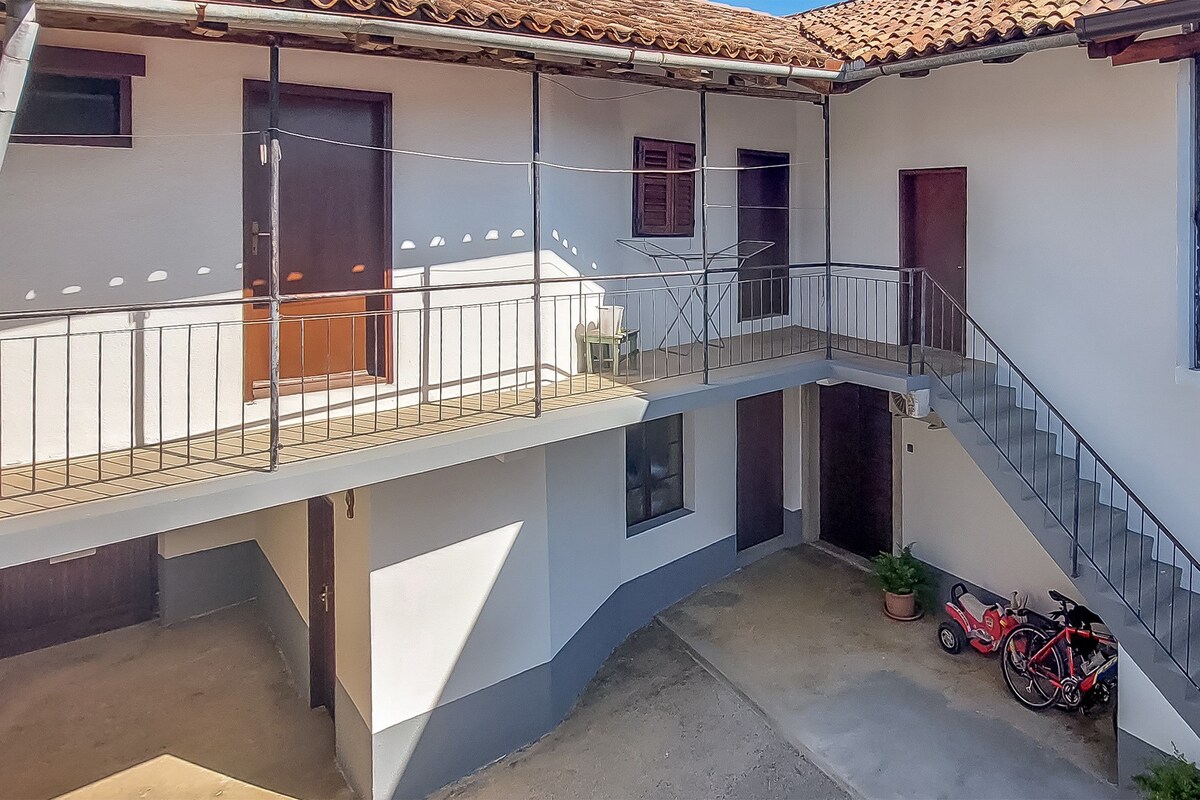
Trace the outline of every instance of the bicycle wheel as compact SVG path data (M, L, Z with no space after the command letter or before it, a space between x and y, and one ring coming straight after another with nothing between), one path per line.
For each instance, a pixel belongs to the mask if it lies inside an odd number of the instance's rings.
M1042 649L1051 638L1047 633L1035 627L1023 625L1010 632L1003 649L1002 658L1002 670L1005 682L1016 699L1025 706L1034 709L1046 708L1054 703L1059 690L1048 676L1060 679L1063 673L1063 663L1057 648L1052 648L1030 668L1029 660Z

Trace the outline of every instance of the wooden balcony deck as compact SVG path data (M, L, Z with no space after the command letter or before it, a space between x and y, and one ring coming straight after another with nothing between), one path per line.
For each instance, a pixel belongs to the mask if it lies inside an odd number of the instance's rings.
M210 432L174 440L51 462L0 468L0 520L200 480L269 469L269 428L262 422L252 427ZM484 425L501 420L534 416L533 386L487 391L423 403L280 426L280 461L282 465ZM637 368L622 368L623 374L583 374L543 383L543 408L546 412L639 394L646 383L693 374L699 381L703 363L703 345L694 345L642 351ZM788 327L712 341L709 352L711 369L806 355L816 359L824 358L825 334L806 328ZM907 347L835 335L833 345L836 351L902 364L907 361Z

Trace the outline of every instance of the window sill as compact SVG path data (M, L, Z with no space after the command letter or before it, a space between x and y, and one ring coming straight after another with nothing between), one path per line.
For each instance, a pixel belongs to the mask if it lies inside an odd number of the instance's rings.
M10 140L14 144L22 144L85 147L118 148L133 148L132 136L123 134L74 136L70 135L55 135L21 134L13 133Z
M1175 383L1178 385L1190 386L1200 388L1200 369L1189 368L1182 366L1177 366L1175 372Z
M626 537L630 538L666 524L690 515L695 511L685 508L678 509L627 527L626 533Z

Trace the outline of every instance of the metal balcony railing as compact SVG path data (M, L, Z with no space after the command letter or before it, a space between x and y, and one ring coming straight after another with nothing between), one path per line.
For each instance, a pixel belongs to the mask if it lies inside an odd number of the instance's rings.
M737 271L724 270L542 279L537 295L532 280L405 286L369 291L280 296L277 337L264 298L248 297L0 314L0 497L19 513L68 501L73 502L238 471L272 469L282 462L381 443L628 393L649 382L689 375L705 380L715 370L780 358L845 352L913 364L913 345L901 343L912 273L881 267L819 264Z

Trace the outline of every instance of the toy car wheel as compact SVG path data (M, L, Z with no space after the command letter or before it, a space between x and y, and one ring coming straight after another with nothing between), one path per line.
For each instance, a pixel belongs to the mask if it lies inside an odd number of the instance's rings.
M945 651L951 654L956 654L961 651L963 644L962 636L958 628L950 623L942 623L938 629L938 642Z

